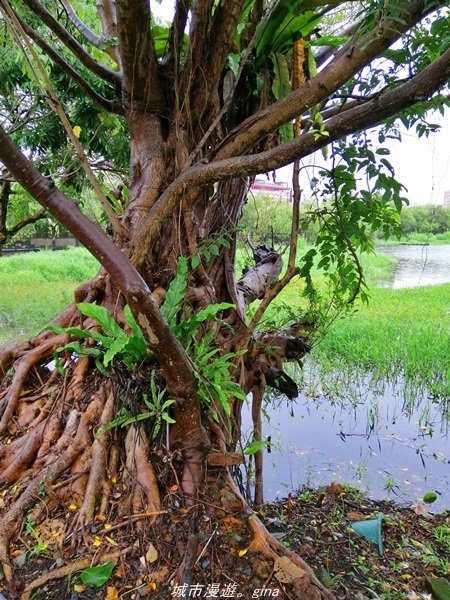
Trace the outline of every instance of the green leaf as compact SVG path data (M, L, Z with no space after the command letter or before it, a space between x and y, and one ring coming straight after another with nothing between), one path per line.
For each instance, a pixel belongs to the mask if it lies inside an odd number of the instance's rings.
M347 42L349 38L348 36L324 35L309 41L309 46L339 46Z
M252 455L261 450L263 450L267 449L268 445L268 440L264 439L265 440L253 440L249 443L244 451L244 455Z
M83 346L80 342L73 341L75 342L70 342L64 346L57 349L58 354L65 352L73 352L81 356L86 355L84 356L98 357L102 355L102 351L97 348Z
M116 339L112 345L107 351L104 356L103 362L105 367L107 367L109 363L113 361L116 356L121 354L124 349L127 345L129 341L128 336L122 331L120 336Z
M430 577L426 578L428 584L431 589L436 600L450 600L450 584L448 580L444 578Z
M272 86L272 91L276 99L278 100L284 97L290 93L292 89L289 77L289 74L286 57L279 53L277 53L271 57L273 62L275 76ZM279 129L282 142L286 142L293 139L293 128L292 123L286 123Z
M106 334L111 337L116 338L120 335L123 330L121 328L115 320L109 313L106 308L97 305L93 303L78 303L77 307L83 315L93 317Z
M188 259L185 257L179 257L177 270L175 276L170 283L163 303L161 306L161 312L172 329L175 324L176 318L182 306L186 290L188 273Z
M103 586L109 579L117 563L108 562L101 565L84 569L81 573L81 579L84 584L92 586L99 588Z
M191 266L192 270L195 270L200 264L201 260L198 254L191 257Z
M86 330L74 327L63 328L55 324L49 323L45 328L45 330L53 331L57 333L63 333L76 336L85 339L93 339L97 341L102 343L106 347L110 347L114 340L114 339L103 335L99 333L94 331Z

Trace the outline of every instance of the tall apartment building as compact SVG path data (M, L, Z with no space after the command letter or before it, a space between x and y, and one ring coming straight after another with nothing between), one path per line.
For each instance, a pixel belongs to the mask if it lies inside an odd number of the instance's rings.
M450 190L446 190L444 193L444 200L443 205L446 206L450 206Z

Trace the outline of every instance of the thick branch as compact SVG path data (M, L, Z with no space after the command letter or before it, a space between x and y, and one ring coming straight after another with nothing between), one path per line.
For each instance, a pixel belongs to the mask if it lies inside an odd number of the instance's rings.
M191 6L191 0L177 0L174 18L170 29L168 41L168 50L167 59L168 71L174 73L178 71L179 63L180 51L182 47L184 33L186 26L189 10Z
M204 54L202 58L201 67L199 71L198 80L197 84L193 86L196 95L193 110L195 118L201 118L203 112L207 110L212 95L216 92L225 62L227 58L238 22L244 6L247 0L236 0L232 2L228 0L222 0L216 9L208 36Z
M216 158L221 159L243 154L263 138L297 116L305 112L308 107L315 105L327 98L362 68L369 63L424 16L424 1L418 0L403 4L402 21L384 18L375 26L373 31L357 41L351 40L340 51L330 65L313 78L284 98L250 117L227 136L216 154Z
M195 89L193 83L197 81L196 70L202 64L206 51L206 42L212 6L212 0L196 0L191 12L191 23L189 39L189 44L185 66L181 83L181 93L185 100L185 114L189 116L190 107L189 98L191 89Z
M81 45L43 6L36 0L24 0L24 2L49 28L80 61L86 67L92 72L111 84L116 85L120 85L120 78L119 74L94 60L93 58Z
M196 186L202 186L212 182L224 180L230 177L245 177L273 170L289 164L296 159L300 159L327 145L332 141L349 134L378 125L385 119L418 102L426 100L434 91L447 82L450 75L450 50L447 50L441 57L399 88L387 91L361 106L357 106L341 114L335 116L325 123L328 135L318 136L304 132L299 138L270 150L248 156L238 156L206 164L197 164L183 172L172 185L167 188L150 212L142 232L141 246L137 242L135 247L141 250L134 257L134 264L139 264L152 244L158 231L158 222L171 215L188 187L191 191Z
M148 0L117 0L116 5L118 27L119 49L122 63L124 104L131 110L141 112L162 112L162 93L157 68L157 63L151 30L151 14Z
M115 0L96 0L97 11L102 25L102 39L107 40L112 40L117 38L117 20ZM117 47L115 46L109 49L114 53L114 59L120 67L120 58Z

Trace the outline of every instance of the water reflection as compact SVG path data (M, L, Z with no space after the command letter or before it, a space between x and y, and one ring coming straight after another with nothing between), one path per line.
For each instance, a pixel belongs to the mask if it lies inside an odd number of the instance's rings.
M404 288L440 284L450 282L450 244L443 245L412 245L384 246L377 248L377 252L381 253L398 260L393 280L379 282L379 287Z
M264 487L266 500L281 497L303 485L320 486L336 481L347 482L366 491L373 498L379 499L389 497L400 501L413 502L432 489L438 493L438 501L432 506L433 510L450 509L450 454L447 436L447 420L442 416L445 406L419 392L405 402L402 383L368 386L367 381L352 385L352 402L347 398L334 404L326 394L311 396L302 393L295 403L277 402L266 407L270 420L264 424L264 437L271 436L271 453L265 455Z

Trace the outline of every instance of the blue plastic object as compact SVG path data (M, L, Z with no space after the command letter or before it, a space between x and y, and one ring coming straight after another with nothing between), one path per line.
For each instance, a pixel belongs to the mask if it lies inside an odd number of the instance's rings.
M383 549L381 531L381 526L384 519L384 513L379 513L376 519L360 521L351 524L352 529L358 534L360 535L377 546L380 555L383 555Z

